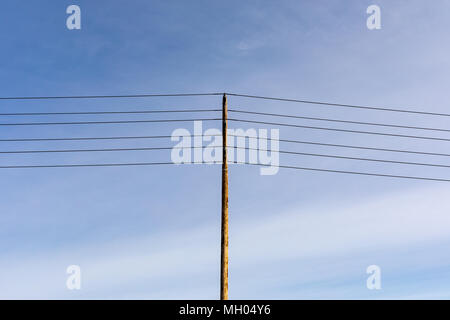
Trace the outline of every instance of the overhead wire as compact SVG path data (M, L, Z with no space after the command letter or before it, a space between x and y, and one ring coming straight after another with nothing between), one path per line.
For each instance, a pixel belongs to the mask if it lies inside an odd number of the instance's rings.
M4 97L0 97L0 100L48 100L71 99L98 99L121 98L139 98L162 97L182 97L205 96L212 96L223 95L223 93L170 93L166 94L135 94L113 95L81 95L59 96L24 96Z
M229 121L261 124L278 126L282 126L299 128L321 130L334 131L338 132L353 133L363 134L378 135L396 137L409 138L430 140L443 141L450 141L449 137L447 138L424 136L410 135L389 133L368 131L356 130L345 129L325 127L310 126L304 125L292 124L272 122L252 120L240 119L228 118Z
M171 119L149 120L129 120L107 121L90 121L68 122L36 122L14 123L0 123L0 126L36 126L57 125L87 125L110 124L115 124L150 123L161 123L180 122L203 121L214 121L223 120L220 118L209 118L203 119L199 118L197 119Z
M366 122L349 120L333 119L328 118L312 117L292 115L280 114L274 113L256 112L240 110L230 109L229 112L234 113L250 114L257 115L272 116L279 117L300 119L309 120L322 121L340 123L354 124L363 125L377 126L408 129L424 130L444 132L450 132L450 129L437 128L425 127L412 126L393 124L380 123L370 122Z
M307 100L293 99L272 97L252 95L231 93L226 93L227 95L232 96L249 98L258 99L278 101L298 103L305 104L309 104L338 107L351 108L370 110L394 112L415 114L424 115L449 117L450 115L449 113L445 113L431 112L420 110L402 109L386 107L379 107L363 105L342 104L340 103L326 102Z
M96 111L74 112L37 112L15 113L0 113L0 116L32 116L53 115L94 115L117 114L142 114L165 113L184 113L195 112L193 113L202 112L214 112L223 111L220 109L185 109L181 110L141 110L119 111Z

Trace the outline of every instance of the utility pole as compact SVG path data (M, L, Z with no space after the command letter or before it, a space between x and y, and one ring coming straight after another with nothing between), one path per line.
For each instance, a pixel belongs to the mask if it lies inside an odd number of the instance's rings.
M227 154L227 97L224 93L222 104L222 152L222 199L221 222L221 285L220 300L228 300L228 177Z

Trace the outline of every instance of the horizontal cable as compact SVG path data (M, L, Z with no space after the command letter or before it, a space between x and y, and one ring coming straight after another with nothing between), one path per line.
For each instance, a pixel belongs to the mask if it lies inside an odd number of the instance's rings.
M197 164L221 164L216 162L197 162L177 164L172 162L149 162L145 163L107 163L97 164L99 163L93 164L67 164L45 165L28 165L6 166L0 166L0 169L28 169L49 168L64 168L87 167L114 167L137 166L141 166L164 165L174 165Z
M161 139L170 138L173 136L167 135L161 135L157 136L126 136L104 137L77 137L55 138L26 138L0 139L0 142L30 142L53 141L79 141L118 140ZM409 150L392 149L361 146L352 145L336 144L317 142L297 140L281 139L276 139L277 141L289 143L314 145L334 147L356 149L378 151L402 153L423 155L440 156L445 156L449 158L450 154ZM220 134L215 135L190 135L190 137L206 137L223 136ZM247 136L233 135L228 135L228 137L233 137L248 138ZM275 139L267 138L265 140L273 140Z
M351 133L366 134L377 135L397 137L407 138L422 139L428 140L445 141L450 141L450 139L446 138L433 137L423 136L407 135L399 134L387 133L367 131L354 130L323 127L310 126L290 124L283 123L267 122L250 120L234 119L229 118L228 120L231 121L239 122L252 123L270 125L279 126L283 126L301 128L307 129L324 130L342 132Z
M229 112L258 115L271 116L290 118L309 120L322 121L341 123L377 126L388 127L409 129L426 130L433 131L446 132L450 132L450 129L423 127L411 126L391 124L377 123L369 122L365 122L346 120L323 118L314 117L298 116L291 115L270 113L256 112L237 110L230 109Z
M25 97L27 96L17 97L0 97L0 100L41 100L64 99L95 99L118 98L138 98L161 97L178 97L201 96L212 96L223 95L223 93L177 93L173 94L143 94L121 95L84 95L62 96L33 96Z
M407 165L427 166L431 167L435 167L450 168L450 165L438 164L429 163L411 162L391 160L356 157L345 156L333 155L313 153L309 153L292 151L279 150L278 153L307 156L320 157L334 158L339 159L353 160L364 161L376 162L389 163ZM277 152L272 150L253 148L249 148L235 147L241 149L245 149L258 151L271 152Z
M117 98L137 98L160 97L178 97L201 96L213 96L222 95L225 93L176 93L174 94L142 94L120 95L84 95L62 96L30 96L0 97L0 100L40 100L63 99L94 99ZM226 93L227 95L232 96L249 98L270 100L301 103L332 106L373 110L386 111L407 113L428 115L441 116L450 116L450 114L421 111L390 108L355 105L335 103L315 101L294 99L280 98L261 96L241 94L231 93Z
M195 146L189 147L179 146L181 147L173 146L171 147L153 147L131 148L116 148L94 149L73 149L51 150L28 150L6 151L0 151L0 154L24 154L47 153L70 153L93 152L116 152L139 151L177 150L178 149L202 149L206 146ZM270 152L277 152L285 154L320 157L335 158L340 159L353 160L366 161L388 163L409 165L450 168L450 165L437 164L427 163L411 162L379 159L344 156L323 154L299 152L282 150L276 151L264 149L246 147L228 146L228 148L232 148L248 150ZM216 148L222 148L219 144L218 146L209 146Z
M442 116L449 117L450 114L446 113L441 113L431 112L416 110L410 110L390 108L369 106L355 105L335 103L315 101L302 100L294 99L280 98L260 96L240 94L231 93L227 93L227 95L232 96L249 98L269 100L298 103L331 106L351 108L365 109L370 110L384 111L405 113L427 115L438 116Z
M450 182L450 179L433 178L413 176L397 175L383 174L364 172L351 171L337 170L330 169L314 168L309 167L287 166L283 165L275 166L259 164L255 164L243 162L236 162L236 164L242 164L260 166L280 168L301 170L321 172L336 173L356 175L372 176L379 177L396 178L405 179L422 180L429 181L446 182Z
M210 118L208 119L173 119L151 120L135 120L113 121L93 121L71 122L40 122L18 123L0 123L0 126L30 126L51 125L76 125L109 124L119 124L142 123L159 123L180 122L203 121L210 121L223 120L220 118Z
M315 145L322 146L336 147L345 148L357 149L377 151L394 152L401 153L416 154L420 155L443 156L450 157L450 154L444 153L439 153L419 151L408 150L392 149L384 148L368 147L352 145L336 144L317 142L305 141L299 140L279 139L265 138L264 140L272 141L273 140L283 142L301 144ZM248 136L232 135L231 136L244 138L248 138Z
M178 165L172 162L149 162L145 163L114 163L92 164L77 164L43 165L26 165L4 166L0 166L0 169L28 169L51 168L65 168L88 167L117 167L140 166L167 165ZM450 182L449 179L432 178L412 176L393 175L363 172L349 171L326 169L291 166L286 166L270 166L274 167L290 169L304 170L335 173L359 175L383 177L396 178L409 179L444 182ZM188 164L220 164L220 162L195 162L193 163L185 163ZM268 167L271 165L253 164L242 162L234 162L237 164L242 164L264 166Z
M220 109L187 109L183 110L143 110L121 111L103 111L81 112L43 112L21 113L0 113L0 116L30 116L51 115L93 115L116 114L141 114L164 113L178 113L201 112L212 112L223 111Z
M55 138L22 138L4 139L0 139L0 142L28 142L49 141L80 141L103 140L126 140L131 139L129 140L138 139L156 139L171 138L171 135L160 135L156 136L127 136L105 137L77 137ZM222 136L222 134L218 134L214 135L189 135L189 137L205 137Z
M180 146L182 147L173 146L171 147L153 147L131 148L117 148L95 149L72 149L50 150L29 150L7 151L0 151L0 154L24 154L31 153L29 154L36 153L67 153L90 152L107 152L138 151L147 151L166 150L192 148L194 149L199 148L203 148L206 146L196 146L188 147ZM222 147L220 146L213 146L216 147Z

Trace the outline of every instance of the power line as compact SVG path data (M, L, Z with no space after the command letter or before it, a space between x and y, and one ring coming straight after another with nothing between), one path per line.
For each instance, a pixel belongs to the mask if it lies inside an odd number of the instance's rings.
M126 140L131 139L129 140L138 139L155 139L172 138L172 135L159 135L155 136L126 136L104 137L77 137L55 138L22 138L4 139L0 139L0 142L29 142L50 141L80 141L103 140ZM220 134L213 135L189 135L189 137L204 137L223 136Z
M269 113L259 112L255 112L239 110L229 110L229 112L248 114L260 115L281 117L290 118L309 120L324 121L340 123L356 124L363 125L379 126L388 127L398 128L413 129L435 131L446 132L450 132L450 129L433 128L401 125L391 124L377 123L369 122L365 122L346 120L335 119L314 117L298 116L282 114Z
M141 166L164 165L175 165L198 164L221 164L214 162L200 162L184 163L178 164L171 162L148 162L146 163L109 163L97 164L99 163L93 164L68 164L46 165L29 165L7 166L0 166L0 169L27 169L50 168L65 168L86 167L114 167L137 166Z
M290 124L270 122L267 122L251 120L233 119L229 118L228 120L231 121L240 122L253 123L271 125L292 127L308 129L323 130L351 133L367 134L397 137L407 138L422 139L429 140L446 141L450 141L450 139L446 138L433 137L423 136L408 135L388 133L377 132L367 131L354 130L323 127L310 126Z
M119 95L84 95L62 96L32 96L28 97L24 96L12 97L0 97L0 100L41 100L64 99L97 99L120 98L138 98L161 97L179 97L202 96L214 96L221 95L224 93L176 93L172 94L141 94Z
M153 147L131 148L116 148L94 149L72 149L50 150L28 150L6 151L0 151L0 154L26 154L31 153L29 154L38 153L67 153L90 152L107 152L138 151L150 151L180 149L188 149L192 148L195 149L200 148L204 148L204 146L180 147L173 146L171 147ZM216 147L222 147L220 146L213 146Z
M299 103L320 105L341 107L362 109L382 111L397 112L404 113L417 114L437 116L442 116L449 117L450 114L444 113L429 112L416 110L410 110L390 108L358 105L343 104L337 103L325 102L304 100L281 98L270 97L251 95L228 93L226 95L240 97L269 100L289 102Z
M277 152L287 154L299 155L306 156L323 157L340 159L353 160L364 161L377 162L388 163L408 165L427 166L431 167L435 167L450 168L450 165L438 164L429 163L411 162L391 160L356 157L345 156L333 155L313 153L309 153L292 151L281 150L277 151L263 149L253 148L249 148L235 147L241 149L245 149L258 151L273 152Z
M167 165L182 165L171 162L148 162L146 163L124 163L80 164L72 164L50 165L26 165L4 166L0 166L0 169L28 169L51 168L65 168L88 167L115 167L138 166ZM337 173L359 175L383 177L420 180L446 182L450 182L449 179L432 178L412 176L393 175L363 172L349 171L327 169L303 167L290 166L286 166L271 166L273 167L302 170ZM188 164L222 164L219 162L196 162L192 163L183 163L183 165ZM234 162L237 164L264 166L268 167L269 165L245 163L246 162Z
M352 160L366 161L388 163L409 165L450 168L450 165L437 164L427 163L411 162L379 159L344 156L301 152L282 150L276 151L264 149L229 146L229 148L232 148L248 150L270 152L277 152L287 154L307 156L322 157ZM187 147L179 147L174 146L170 147L153 147L131 148L115 148L93 149L73 149L51 150L27 150L5 151L0 151L0 154L25 154L48 153L70 153L93 152L116 152L139 151L148 151L171 150L184 149ZM205 147L203 146L194 146L187 148L197 149ZM218 148L222 146L213 146L212 147Z
M180 122L203 121L213 121L222 120L219 118L210 118L208 119L174 119L152 120L136 120L114 121L93 121L71 122L41 122L19 123L0 123L0 126L33 126L54 125L82 125L105 124L120 124L143 123L159 123Z
M315 145L322 146L336 147L345 148L357 149L377 151L404 153L424 155L439 156L443 156L450 157L450 154L419 151L407 150L393 149L383 148L369 147L352 145L336 144L317 142L297 140L281 139L276 139L278 141L283 142L301 144ZM234 135L234 137L238 137L247 138L246 136ZM263 140L276 140L271 138L267 138Z
M162 139L173 137L169 135L160 135L158 136L126 136L104 137L77 137L55 138L22 138L4 139L0 139L0 142L32 142L55 141L74 141L119 140ZM378 151L402 153L436 156L443 156L450 157L450 154L444 153L426 152L422 151L406 150L383 148L372 147L351 145L326 143L300 140L280 139L277 141L289 143L314 145L334 147L356 149ZM208 137L221 136L221 134L214 135L190 135L190 137ZM247 136L235 135L227 135L233 137L248 138ZM264 140L274 140L269 137Z
M172 94L140 94L118 95L83 95L61 96L30 96L0 97L0 100L42 100L65 99L97 99L120 98L139 98L162 97L179 97L202 96L216 96L225 94L223 93L174 93ZM309 104L332 106L351 108L355 108L372 110L396 112L416 114L439 116L450 116L450 114L444 113L429 112L416 110L410 110L391 108L360 105L356 105L336 103L307 100L291 99L262 96L242 94L232 93L225 93L230 96L279 101L290 102Z
M123 111L104 111L82 112L44 112L22 113L0 113L0 116L30 116L51 115L93 115L116 114L141 114L164 113L178 113L201 112L215 112L222 111L219 109L187 109L183 110L145 110Z
M422 180L431 181L446 182L450 182L450 179L433 178L423 177L411 176L397 175L383 174L363 172L351 171L335 170L329 169L313 168L307 167L287 166L281 165L277 166L273 166L260 164L256 164L241 162L235 162L238 164L243 164L260 166L273 167L302 170L323 172L336 173L346 174L359 175L382 177L394 178L407 179Z

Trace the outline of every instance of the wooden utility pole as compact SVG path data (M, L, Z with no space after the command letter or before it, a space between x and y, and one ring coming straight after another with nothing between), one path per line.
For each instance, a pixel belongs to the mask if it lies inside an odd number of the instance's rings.
M228 177L227 154L227 97L224 93L222 107L223 107L222 118L222 157L223 155L222 164L222 195L221 230L221 285L220 300L228 300Z

